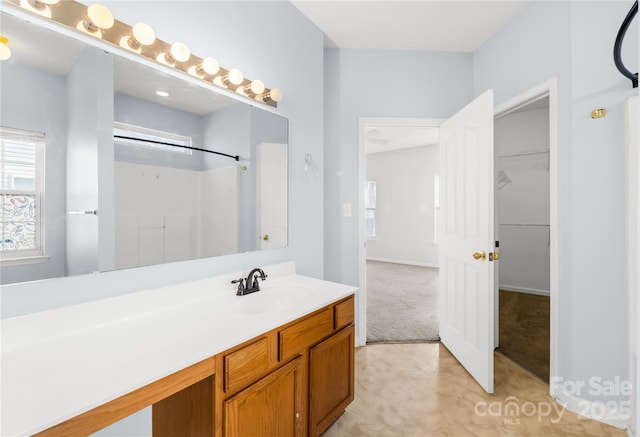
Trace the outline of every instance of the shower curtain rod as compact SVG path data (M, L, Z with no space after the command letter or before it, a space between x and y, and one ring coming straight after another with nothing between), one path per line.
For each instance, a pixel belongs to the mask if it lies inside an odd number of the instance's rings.
M146 139L138 138L116 135L114 135L114 138L129 140L138 141L162 145L177 147L192 150L210 153L231 158L237 161L241 160L239 155L232 155L228 154L207 149L171 143L165 142Z
M624 66L621 53L622 49L622 44L627 30L631 22L638 10L638 1L636 0L624 20L618 32L614 45L614 62L619 72L632 81L633 88L638 88L638 73L633 73Z

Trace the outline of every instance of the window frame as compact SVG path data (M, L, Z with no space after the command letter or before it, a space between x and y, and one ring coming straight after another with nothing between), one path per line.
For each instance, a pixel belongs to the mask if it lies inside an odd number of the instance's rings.
M377 239L376 224L377 215L376 211L377 205L377 182L374 180L365 180L365 190L364 195L365 199L364 203L365 207L364 224L364 236L367 241L374 241ZM373 214L373 219L372 217L374 231L372 235L367 234L368 228L368 223L367 212L372 210ZM374 191L373 200L373 206L368 206L368 188L369 184L373 184L373 193Z
M27 264L47 261L48 257L45 253L45 228L44 224L45 210L45 186L44 182L45 176L45 133L0 126L0 139L1 143L13 136L15 141L31 142L35 149L35 164L34 168L35 184L35 190L13 189L3 189L4 182L0 183L0 195L35 195L35 249L2 250L0 245L0 260L4 266ZM0 144L0 165L4 166L4 144ZM0 211L0 223L4 224L3 211ZM0 168L0 175L4 170Z

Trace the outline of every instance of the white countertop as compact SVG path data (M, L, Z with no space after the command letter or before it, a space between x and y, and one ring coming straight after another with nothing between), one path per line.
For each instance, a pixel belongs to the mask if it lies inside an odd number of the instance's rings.
M354 293L358 288L307 277L296 275L294 262L263 267L269 277L261 285L261 292L239 297L229 280L245 276L249 272L238 272L48 311L2 320L1 395L0 435L7 436L34 434L198 362L254 337L298 318Z

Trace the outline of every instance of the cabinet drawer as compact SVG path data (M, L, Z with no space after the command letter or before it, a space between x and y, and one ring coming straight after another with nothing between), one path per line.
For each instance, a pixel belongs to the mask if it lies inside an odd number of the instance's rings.
M224 356L224 388L225 392L233 391L243 387L252 382L264 374L269 370L269 342L266 336L238 350Z
M339 330L346 326L350 325L354 320L354 296L343 302L336 305L334 309L334 316L335 324L334 326L336 330Z
M284 329L279 332L279 356L280 360L290 358L300 351L308 348L329 335L333 332L333 308L326 308L320 312L287 328Z

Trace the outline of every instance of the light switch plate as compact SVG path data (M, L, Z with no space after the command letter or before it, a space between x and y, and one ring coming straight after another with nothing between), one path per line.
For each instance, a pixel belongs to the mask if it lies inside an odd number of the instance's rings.
M344 204L343 205L343 217L351 217L352 215L352 206L350 203L346 203Z

